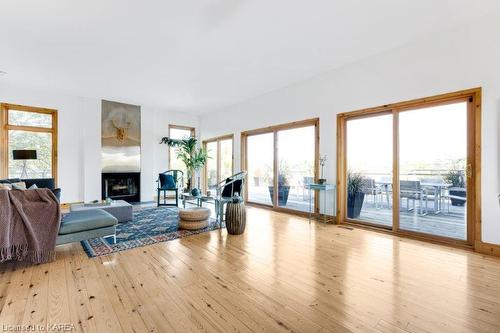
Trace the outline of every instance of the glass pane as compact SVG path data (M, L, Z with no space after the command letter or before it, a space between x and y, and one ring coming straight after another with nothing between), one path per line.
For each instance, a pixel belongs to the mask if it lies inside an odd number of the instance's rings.
M39 127L48 128L52 128L52 115L48 114L39 113L13 110L8 110L8 121L10 125L25 126Z
M9 130L8 134L9 156L9 178L52 178L52 133L43 133L23 131L13 130ZM37 160L14 160L12 152L14 150L37 150ZM23 169L26 165L26 172L23 176Z
M233 139L220 140L220 150L221 148L220 156L221 160L220 163L221 169L220 171L221 177L220 181L229 177L233 174L233 149L232 145Z
M207 188L211 190L215 190L218 182L217 175L217 142L209 142L206 146L209 158L206 165L207 167Z
M466 240L466 184L465 169L467 154L467 102L446 105L419 109L400 113L400 190L400 228L435 235Z
M249 186L248 191L248 201L263 204L272 205L271 195L274 178L273 174L274 154L274 133L265 133L267 134L252 135L247 138L247 145L248 179Z
M392 174L393 152L393 118L391 114L358 119L347 120L347 165L348 171L347 198L347 218L354 219L388 227L392 227Z
M177 159L177 149L172 147L169 150L170 169L175 169L180 170L184 172L184 185L187 181L187 171L185 165L181 160ZM177 139L183 139L191 137L191 129L186 129L170 128L170 138Z
M191 135L191 131L192 130L188 129L170 128L170 138L175 139L182 139L189 138Z
M314 178L315 146L315 126L309 126L301 128L279 131L278 134L278 163L279 167L278 174L278 206L301 211L309 211L309 195L314 196L314 190L311 193L305 189L305 185L313 182ZM272 192L272 186L269 191ZM315 201L313 196L312 202Z

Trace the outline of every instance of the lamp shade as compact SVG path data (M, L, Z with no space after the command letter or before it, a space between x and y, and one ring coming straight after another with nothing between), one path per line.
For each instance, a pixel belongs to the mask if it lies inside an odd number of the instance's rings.
M13 155L13 159L16 160L32 160L37 159L37 151L35 150L14 150L12 151Z

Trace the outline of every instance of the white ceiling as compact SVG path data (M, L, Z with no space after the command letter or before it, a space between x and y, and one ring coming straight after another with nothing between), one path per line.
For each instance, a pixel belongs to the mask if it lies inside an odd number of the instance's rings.
M145 105L158 106L199 114L247 99L397 46L429 33L453 27L500 9L500 1L496 0L195 0L132 1L128 0L1 0L0 5L0 71L6 71L9 75L0 76L0 81L81 96L102 98Z

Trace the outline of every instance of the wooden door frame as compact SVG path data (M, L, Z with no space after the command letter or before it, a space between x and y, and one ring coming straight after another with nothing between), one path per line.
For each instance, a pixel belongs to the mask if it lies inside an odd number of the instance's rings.
M234 174L235 167L234 166L234 133L226 135L215 137L203 140L202 145L204 150L207 151L207 144L215 142L217 143L217 157L216 155L217 163L217 182L222 181L220 172L221 168L221 158L220 151L221 141L231 140L232 148L232 174ZM208 189L208 171L207 164L205 164L203 175L203 187L205 193Z
M247 140L249 136L257 135L260 134L273 133L273 141L274 157L273 155L274 188L277 188L278 182L276 175L278 167L277 154L278 145L277 144L277 133L282 130L286 130L312 126L315 128L315 144L314 177L315 183L319 176L319 163L320 141L320 118L313 118L309 119L271 126L241 132L240 150L241 164L241 169L246 170L248 165L247 146ZM274 191L274 199L275 205L270 205L248 201L248 186L245 186L244 195L245 203L256 206L282 212L303 216L307 216L309 213L281 207L278 206L278 191ZM319 199L316 194L314 202L314 211L317 215L319 212Z
M397 192L393 191L393 195L399 192L399 114L406 111L428 107L448 104L459 101L468 101L467 119L468 153L467 162L472 168L472 181L468 181L467 187L468 195L468 204L470 208L467 212L467 240L465 241L399 229L399 200L393 200L393 224L391 229L385 231L394 234L407 237L421 239L433 242L449 244L464 247L476 248L485 244L481 242L481 97L482 91L480 87L471 89L401 102L339 114L337 116L337 148L338 152L337 167L337 224L354 224L381 230L380 226L346 218L346 195L345 191L347 182L347 166L346 155L347 151L346 140L346 122L351 119L389 114L393 114L393 188L397 188Z
M53 109L5 103L0 103L1 120L0 121L0 130L2 141L1 145L0 178L8 178L8 154L9 150L8 141L8 130L17 130L30 132L47 133L51 133L51 161L52 177L54 180L56 187L58 182L58 117L57 110ZM52 125L50 128L46 128L34 126L29 126L13 125L9 124L9 110L29 112L45 114L50 115L52 119Z

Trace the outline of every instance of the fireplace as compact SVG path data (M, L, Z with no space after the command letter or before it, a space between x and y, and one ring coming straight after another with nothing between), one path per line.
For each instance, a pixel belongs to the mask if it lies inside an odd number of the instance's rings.
M102 199L110 198L114 200L124 200L130 202L140 202L140 172L131 172L129 173L102 173Z

